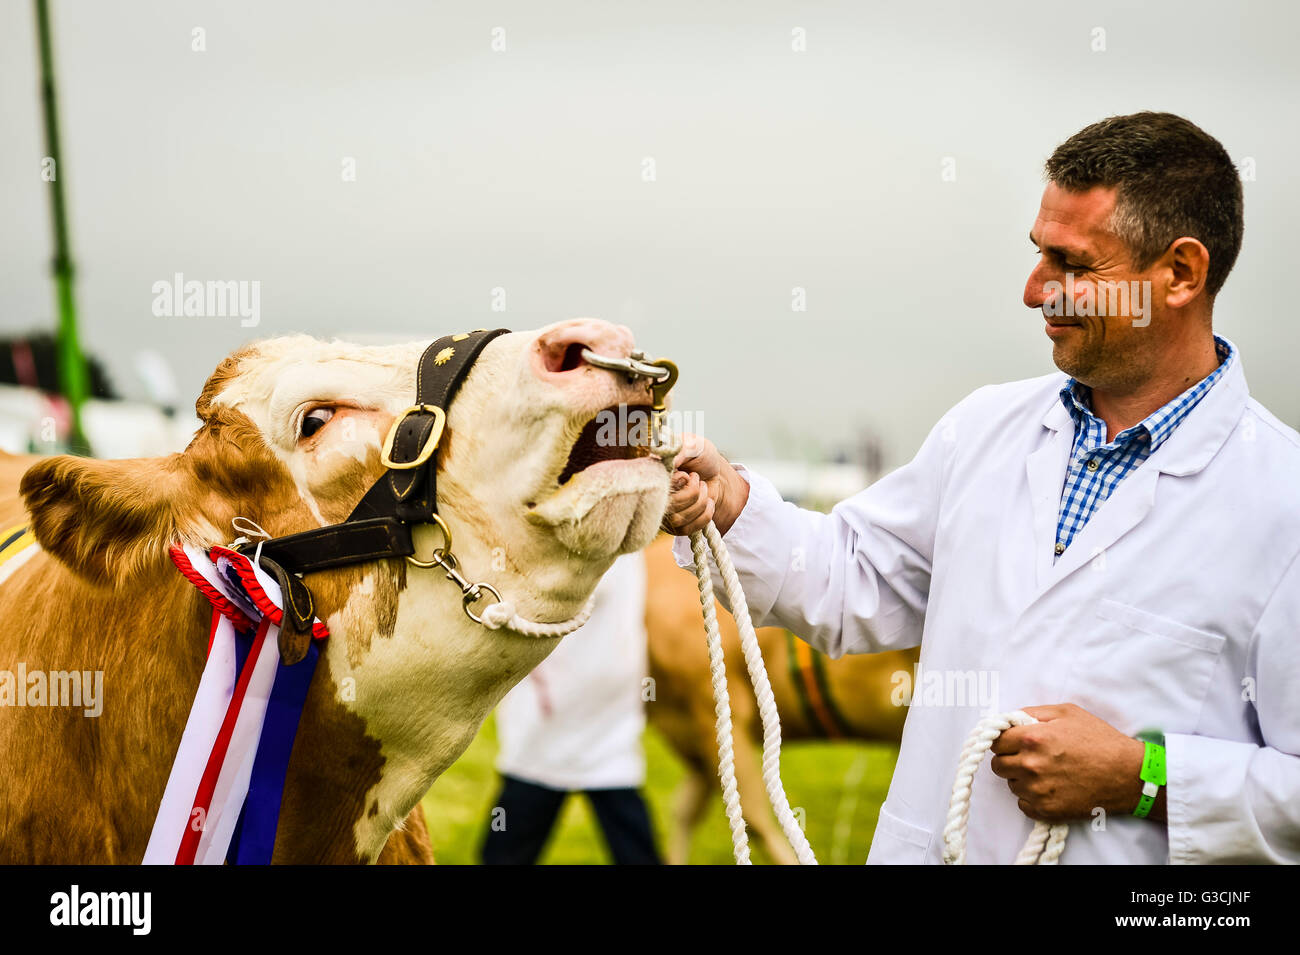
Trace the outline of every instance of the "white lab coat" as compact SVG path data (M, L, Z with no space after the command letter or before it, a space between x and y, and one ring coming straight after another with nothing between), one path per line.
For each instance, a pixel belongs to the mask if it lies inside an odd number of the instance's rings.
M1063 863L1231 863L1300 861L1300 438L1250 398L1238 355L1223 376L1160 448L1121 483L1055 563L1053 552L1061 494L1075 428L1059 397L1063 374L977 389L935 426L913 461L841 504L826 516L784 503L770 483L751 472L749 502L726 537L757 624L786 626L832 656L918 646L924 671L948 675L971 671L996 676L997 698L960 707L957 693L912 708L868 860L872 863L939 863L950 792L963 740L982 713L1072 701L1130 735L1151 727L1165 731L1168 762L1168 825L1122 816L1071 825ZM967 856L971 863L1010 863L1033 826L986 759L974 781ZM674 548L680 565L690 566L690 547L680 538Z
M556 789L575 790L640 787L645 781L645 765L642 738L645 726L644 683L648 668L645 622L645 558L640 552L619 557L597 585L592 615L583 627L562 639L558 647L503 698L496 711L500 748L496 765L500 772Z

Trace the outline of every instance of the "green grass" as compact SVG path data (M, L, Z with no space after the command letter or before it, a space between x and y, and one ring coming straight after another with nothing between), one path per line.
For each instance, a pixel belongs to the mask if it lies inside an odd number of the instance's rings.
M782 776L791 805L803 816L806 832L820 863L864 863L879 810L885 796L897 754L895 745L858 743L802 743L785 746L782 755ZM439 864L475 864L500 782L492 764L497 750L494 720L489 719L464 755L435 784L423 803ZM576 795L568 799L552 837L540 861L544 864L609 864L609 856L586 800ZM645 735L647 763L646 793L661 850L665 847L673 796L685 772L680 762L653 729ZM694 836L691 864L731 864L733 860L729 832L719 795ZM753 847L754 862L768 862L761 848Z

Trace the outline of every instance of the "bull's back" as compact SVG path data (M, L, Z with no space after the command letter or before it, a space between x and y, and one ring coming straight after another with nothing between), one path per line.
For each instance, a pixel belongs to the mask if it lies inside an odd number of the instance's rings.
M25 521L27 517L26 509L19 493L21 479L26 470L40 459L35 456L25 455L21 456L0 452L0 531Z

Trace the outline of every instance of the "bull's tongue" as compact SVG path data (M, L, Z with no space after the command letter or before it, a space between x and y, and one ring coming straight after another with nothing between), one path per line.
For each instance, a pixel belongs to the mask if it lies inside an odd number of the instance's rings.
M574 474L603 461L628 460L649 455L649 435L650 407L645 405L610 407L599 413L585 426L571 449L567 462L558 479L559 485L564 485Z

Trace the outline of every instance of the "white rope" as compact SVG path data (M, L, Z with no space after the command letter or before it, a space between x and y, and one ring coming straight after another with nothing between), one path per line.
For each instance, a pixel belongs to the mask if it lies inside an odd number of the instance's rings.
M724 806L732 835L734 855L738 864L752 864L735 775L733 731L721 635L714 608L715 599L707 557L711 551L721 573L740 636L741 645L754 688L763 730L763 779L771 804L800 864L817 864L812 850L791 809L780 779L780 737L779 715L743 590L721 534L711 520L704 529L690 535L706 632L716 712L716 732ZM1021 711L987 717L978 723L964 744L953 788L945 831L944 864L966 864L966 838L973 778L985 755L999 735L1011 726L1035 724L1038 720ZM1068 833L1068 825L1036 822L1030 836L1014 862L1018 865L1058 865ZM682 442L667 433L654 449L670 472Z
M267 541L272 539L272 535L255 522L250 519L240 516L236 516L231 520L232 527L243 535L252 535L258 542L252 562L256 566L260 566L260 562L263 546ZM240 536L229 546L236 547L241 544L251 542L249 536ZM243 522L245 526L241 526L239 522Z
M817 862L810 845L791 808L780 777L781 734L777 707L743 590L725 543L711 520L704 530L693 533L690 537L707 631L718 717L717 732L720 757L719 768L737 863L748 864L749 857L734 770L731 721L720 633L713 607L713 590L706 549L711 550L720 571L739 633L741 646L754 689L763 731L763 782L779 823L800 864L814 866ZM735 790L734 806L728 796Z
M726 545L712 520L704 530L690 534L709 656L716 715L716 735L724 806L732 836L736 864L751 865L747 836L735 773L733 731L722 640L715 610L715 599L708 557L710 550L722 574L757 703L763 731L763 782L777 818L800 864L818 864L812 849L790 806L780 778L780 725L776 704L744 593ZM684 443L664 425L656 428L654 451L671 474L674 460Z
M966 865L966 841L973 779L983 760L984 756L1001 733L1012 726L1030 725L1039 721L1021 710L985 717L974 728L964 744L952 792L947 820L944 831L944 863L950 865ZM1059 862L1069 830L1066 824L1051 825L1038 821L1015 861L1015 865L1054 865Z
M481 616L481 621L484 626L491 630L508 629L524 636L546 638L563 637L577 630L585 624L593 612L594 596L575 616L567 620L553 623L545 623L532 621L518 615L514 606L509 600L503 600L492 604L485 608Z
M735 773L732 725L724 655L720 631L715 612L715 600L711 578L707 565L707 546L703 533L691 534L690 540L697 570L697 580L705 626L716 714L716 738L719 757L719 774L722 784L724 807L732 836L733 852L737 865L751 865L747 836Z

